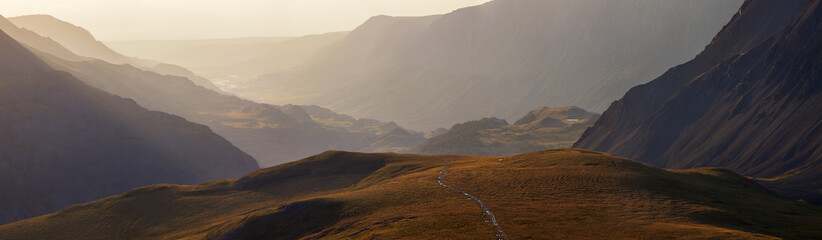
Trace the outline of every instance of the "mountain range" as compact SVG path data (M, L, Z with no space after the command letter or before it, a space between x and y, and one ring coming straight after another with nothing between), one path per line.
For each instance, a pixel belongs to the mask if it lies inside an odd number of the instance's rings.
M158 73L130 64L117 64L94 58L102 55L80 56L68 50L53 52L51 45L67 49L54 40L79 39L65 42L67 46L99 46L91 53L114 52L100 44L87 31L54 18L37 14L38 21L25 21L47 25L43 27L31 27L31 29L72 29L58 32L43 31L50 36L64 36L51 38L43 37L32 31L12 24L0 25L1 30L27 33L28 38L20 38L23 44L27 44L30 39L41 40L50 44L28 44L52 68L70 73L75 77L89 85L116 95L132 99L147 109L175 114L194 122L206 125L258 160L261 166L269 166L297 159L330 149L343 150L358 150L381 136L399 127L395 124L366 119L356 119L313 106L280 106L261 104L229 95L198 85L189 78ZM313 116L306 117L303 107L313 109ZM290 107L292 115L282 110ZM9 22L0 17L0 22ZM292 124L300 122L305 124Z
M116 50L138 57L157 60L180 65L212 80L227 91L242 85L249 80L267 73L284 71L306 62L320 51L344 38L349 32L333 32L324 34L310 35L299 37L253 38L229 39L161 41L114 41L106 43Z
M231 91L240 96L269 103L315 104L347 114L382 120L392 120L403 126L424 131L490 116L513 120L530 110L543 106L577 106L595 112L603 111L611 101L623 95L629 88L652 80L674 65L688 60L699 52L731 17L743 0L649 1L618 0L605 3L595 0L496 0L479 6L464 8L447 14L421 17L373 17L347 35L344 39L320 52L309 61L287 71L268 74Z
M146 110L132 100L118 97L86 85L68 73L56 71L8 35L0 30L0 137L0 189L0 224L49 213L73 205L120 193L136 187L161 183L191 184L217 178L233 178L258 168L256 161L205 126L189 122L178 116Z
M822 8L819 1L770 1L752 0L746 2L741 9L696 59L673 68L652 82L635 87L607 110L593 128L586 131L575 147L598 150L668 168L722 167L752 178L784 195L819 204L822 200L822 88L819 80L822 76Z
M31 43L32 47L70 61L89 60L88 58L94 58L115 64L126 64L146 70L166 75L171 75L185 77L199 85L214 90L218 88L208 80L197 75L179 66L125 56L109 48L101 42L96 40L92 34L83 28L55 18L49 15L27 15L0 20L5 22L3 29L12 33L25 32L33 37L21 39L20 34L10 34L21 42L30 43L27 39L34 38L44 39L43 41L48 43L45 48L43 44Z

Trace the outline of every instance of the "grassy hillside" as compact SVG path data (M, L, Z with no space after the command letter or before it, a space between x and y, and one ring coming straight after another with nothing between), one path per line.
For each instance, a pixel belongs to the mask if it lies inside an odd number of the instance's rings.
M437 184L438 171L443 168L443 157L451 164L445 183L477 196L494 211L501 225L512 239L620 238L624 239L711 238L734 239L821 238L822 209L780 197L744 178L721 169L665 170L601 153L571 149L530 153L506 158L475 156L437 156L328 152L301 160L257 171L237 180L215 180L192 186L170 185L149 186L87 204L74 206L58 213L0 226L0 235L13 239L81 238L86 239L456 239L493 238L493 232L482 220L481 208L464 196Z

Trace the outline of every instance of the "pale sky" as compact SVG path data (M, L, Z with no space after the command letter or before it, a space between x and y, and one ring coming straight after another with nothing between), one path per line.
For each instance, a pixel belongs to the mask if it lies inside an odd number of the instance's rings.
M0 14L6 17L34 14L48 14L88 29L100 40L156 40L222 38L260 36L292 36L339 31L351 30L372 16L379 15L404 16L417 16L446 13L463 7L481 4L490 0L1 0L0 5Z

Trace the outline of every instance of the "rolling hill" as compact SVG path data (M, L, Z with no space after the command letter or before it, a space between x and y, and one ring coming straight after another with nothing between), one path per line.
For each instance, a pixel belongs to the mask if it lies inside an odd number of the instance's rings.
M481 208L466 196L438 184L437 179L445 171L444 183L467 192L480 199L493 211L500 225L511 239L637 239L641 238L736 239L819 238L822 234L818 228L822 221L822 208L783 198L745 178L721 169L665 170L601 153L570 149L530 153L506 158L475 156L438 156L328 152L294 162L260 170L235 180L214 180L195 185L156 185L141 188L86 204L73 206L57 213L0 226L0 235L15 239L81 238L86 239L429 239L474 239L491 238L495 235L484 222ZM444 158L450 166L444 170Z
M397 121L400 125L423 131L489 116L515 119L523 113L542 106L577 106L595 112L603 111L609 103L623 95L629 88L652 80L671 67L694 57L734 14L743 0L649 1L620 0L604 3L596 0L497 0L483 5L461 9L447 14L422 17L373 17L351 32L340 42L324 50L308 62L289 71L272 73L231 91L241 96L269 103L316 104L342 113L376 119Z
M784 195L822 204L822 117L822 87L819 80L822 75L822 8L819 1L794 1L782 2L749 0L703 52L694 59L672 69L654 81L634 88L607 110L593 128L589 129L574 146L602 151L667 168L723 167L743 175L757 178L763 184Z
M493 118L485 118L481 120L457 124L447 132L431 138L415 149L420 153L425 154L454 154L477 155L490 155L503 156L550 149L570 147L582 134L587 128L593 125L600 114L590 113L580 108L571 106L572 107L540 108L531 111L513 124L509 124L504 120Z
M163 183L190 184L212 179L233 178L259 168L255 160L204 126L192 123L174 115L146 110L131 100L118 97L86 85L67 73L56 71L5 33L0 30L0 137L0 211L0 223L6 223L53 212L73 204L86 202L112 195L140 186Z

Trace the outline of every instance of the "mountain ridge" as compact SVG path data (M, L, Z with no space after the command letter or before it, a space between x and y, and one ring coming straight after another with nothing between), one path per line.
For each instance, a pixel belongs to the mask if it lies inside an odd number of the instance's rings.
M644 86L637 87L612 106L595 126L586 132L575 147L604 151L664 167L685 168L706 166L725 167L742 174L762 180L761 183L782 194L818 204L822 199L819 190L822 186L819 176L822 153L819 149L822 139L818 138L821 101L818 82L820 57L817 52L821 37L817 34L822 16L818 1L796 1L789 4L752 0L746 2L740 12L717 37L716 47L706 48L706 52L692 61L673 69L666 75ZM742 42L745 46L739 54L729 54L725 58L713 51L730 48L721 44L735 43L735 34L748 35L753 28L756 37ZM681 68L703 69L681 75Z

